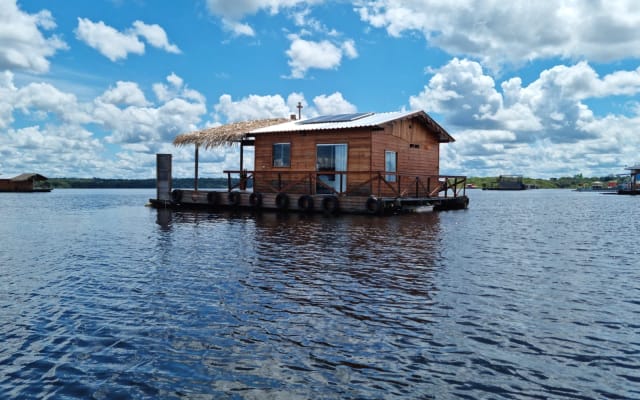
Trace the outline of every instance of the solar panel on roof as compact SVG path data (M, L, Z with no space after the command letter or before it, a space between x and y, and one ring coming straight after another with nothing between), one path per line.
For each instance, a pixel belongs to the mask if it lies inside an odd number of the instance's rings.
M300 122L302 124L328 123L329 122L348 122L356 120L374 114L369 112L361 113L340 114L320 116L308 119Z

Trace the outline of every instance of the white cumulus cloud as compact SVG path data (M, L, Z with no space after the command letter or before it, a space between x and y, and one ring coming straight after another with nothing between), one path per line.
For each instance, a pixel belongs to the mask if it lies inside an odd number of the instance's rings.
M290 35L291 44L286 53L289 58L288 64L291 68L291 78L304 78L309 69L335 69L339 67L341 63L343 55L353 58L357 57L357 52L354 44L352 40L348 40L338 46L328 40L324 40L317 42L303 39L296 35Z
M464 59L454 59L434 72L423 91L410 99L411 107L439 115L444 119L443 123L457 140L455 144L442 147L443 166L464 174L482 176L503 174L507 171L543 177L567 172L579 162L584 172L599 176L611 173L605 169L620 168L627 160L636 158L632 150L640 141L635 128L640 118L639 109L631 107L630 115L598 116L587 105L589 100L614 95L634 96L640 92L640 70L617 71L601 77L587 62L580 62L570 66L558 65L541 72L538 78L524 86L520 77L514 77L498 83L482 69L479 63Z
M316 96L313 100L313 102L316 107L318 114L324 115L351 113L357 112L357 107L353 104L344 99L342 93L336 92L330 95L324 95Z
M77 38L98 51L112 61L116 61L120 59L125 59L130 53L139 54L143 54L145 50L144 42L143 44L134 33L122 33L100 21L96 23L86 18L78 18L78 25L75 32Z
M257 95L253 94L235 101L228 93L220 96L219 101L214 107L215 112L214 117L217 124L258 119L275 118L288 118L292 115L298 115L298 102L303 106L301 112L302 118L308 118L320 115L357 112L356 106L346 100L339 91L328 95L319 95L313 98L312 105L307 102L303 94L294 92L288 95L286 100L280 95Z
M0 70L20 69L40 73L48 72L50 66L49 57L53 56L59 50L63 50L68 48L65 42L56 35L45 37L40 29L49 30L57 27L49 10L43 10L35 14L29 14L20 10L15 0L0 0Z
M141 21L135 21L133 24L133 31L140 36L144 37L147 42L153 46L164 50L170 53L181 53L180 49L174 44L169 43L167 35L164 29L160 26L156 24L148 25Z
M217 121L235 122L258 119L275 118L286 118L291 114L291 110L287 105L283 97L279 95L268 95L264 96L256 95L250 95L235 102L229 94L224 94L220 96L218 103L214 107Z
M86 18L78 18L78 25L75 30L76 38L97 50L103 55L112 61L116 61L122 59L126 59L129 54L136 54L141 55L145 53L145 43L139 39L142 37L151 45L171 53L180 53L180 49L176 45L169 43L166 33L163 28L158 25L148 25L141 21L135 21L132 28L122 32L106 24L102 21L94 22Z
M306 1L304 0L242 0L238 1L218 0L207 0L207 7L212 14L224 17L233 20L238 20L247 15L255 14L259 11L263 10L273 14L278 13L281 9L292 8L300 5L307 6L311 4L322 2L317 0Z
M136 83L130 82L118 81L115 87L104 92L97 100L101 103L117 105L145 106L149 105L143 92Z
M421 32L430 45L438 47L453 55L462 55L480 60L487 66L498 66L504 63L521 64L525 61L556 57L574 59L585 59L604 62L640 56L640 37L637 33L637 28L640 24L640 4L634 0L620 0L613 2L602 2L562 0L552 2L523 0L503 1L470 0L460 1L422 0L372 0L359 3L356 7L362 20L378 28L384 28L392 36L398 37L407 32L416 31Z

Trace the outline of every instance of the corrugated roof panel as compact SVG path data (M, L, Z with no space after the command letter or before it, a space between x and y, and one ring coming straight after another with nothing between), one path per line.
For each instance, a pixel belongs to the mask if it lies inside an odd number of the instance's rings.
M399 119L404 118L411 115L420 113L420 111L410 111L408 112L397 112L375 113L355 120L342 122L321 122L310 124L304 124L305 120L291 121L281 124L271 126L250 131L249 134L274 133L279 132L307 131L345 129L363 127L372 127L377 126Z
M418 118L426 125L435 131L441 143L452 142L456 140L451 136L435 121L427 114L423 111L403 111L401 112L371 113L372 114L354 120L339 122L329 122L303 123L307 120L295 120L263 128L255 129L248 132L246 136L253 136L259 134L270 133L297 132L329 130L339 130L357 128L382 126L387 123L397 120L414 117Z

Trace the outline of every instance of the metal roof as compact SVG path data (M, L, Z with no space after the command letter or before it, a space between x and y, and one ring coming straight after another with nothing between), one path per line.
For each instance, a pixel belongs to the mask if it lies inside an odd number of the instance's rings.
M305 120L294 120L279 124L252 130L246 136L252 136L270 133L297 132L319 131L326 130L341 130L357 128L375 127L379 127L397 120L414 118L418 118L419 120L438 134L440 142L451 142L456 141L442 127L427 114L423 111L404 111L400 112L370 113L372 114L354 120L341 122L333 122L305 123Z

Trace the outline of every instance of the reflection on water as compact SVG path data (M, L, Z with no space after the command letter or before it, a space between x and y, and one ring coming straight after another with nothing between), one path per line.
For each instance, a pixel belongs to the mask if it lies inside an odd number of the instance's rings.
M637 225L627 223L640 217L636 198L561 191L532 191L513 193L472 191L470 210L391 217L348 216L332 217L269 213L172 212L141 207L154 191L59 191L53 191L44 204L29 195L0 197L0 244L0 398L433 398L640 398L638 371L640 364L640 318Z

